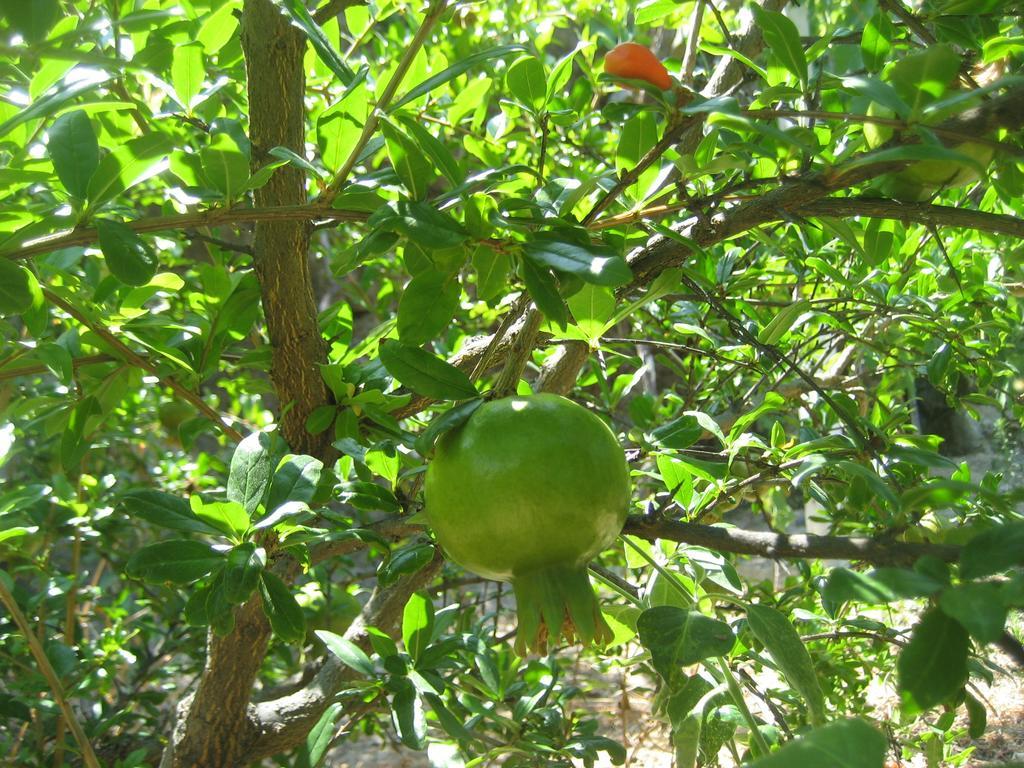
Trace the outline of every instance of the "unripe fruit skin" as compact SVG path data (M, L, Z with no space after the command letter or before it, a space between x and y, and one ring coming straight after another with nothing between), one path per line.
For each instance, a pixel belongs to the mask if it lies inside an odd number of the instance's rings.
M464 426L441 437L427 472L425 487L426 512L438 539L450 557L465 568L487 578L506 581L521 573L552 565L584 565L617 537L624 523L629 503L629 478L623 452L612 432L596 415L558 395L542 394L491 401L477 409Z
M604 72L614 77L643 80L664 91L672 87L673 82L667 70L659 59L646 47L637 43L627 42L618 45L607 54L604 61Z
M587 578L587 563L619 535L628 512L630 495L629 469L615 435L597 416L565 398L552 394L512 397L481 404L465 424L440 437L425 478L426 515L439 543L452 560L480 576L514 584L519 622L516 649L523 656L527 649L545 653L549 637L563 636L571 640L606 642L612 638Z

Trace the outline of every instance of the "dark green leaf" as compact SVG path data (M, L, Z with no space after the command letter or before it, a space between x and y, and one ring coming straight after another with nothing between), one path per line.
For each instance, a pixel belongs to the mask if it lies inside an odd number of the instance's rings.
M1017 565L1024 564L1024 522L1019 521L994 527L974 537L965 545L960 558L962 577L972 579L999 573Z
M395 551L378 569L378 580L381 586L385 587L395 583L400 577L414 574L430 563L434 556L435 550L432 544L414 544Z
M208 534L216 533L217 529L197 518L193 513L188 502L179 496L154 490L143 489L127 492L122 499L122 504L126 512L133 518L138 518L162 527L182 532Z
M825 699L810 657L802 640L789 620L783 614L771 607L762 605L748 605L747 610L748 624L756 637L765 647L789 683L807 702L812 724L819 725L826 721Z
M25 267L6 257L0 257L0 316L6 316L24 313L31 309L40 291L35 275Z
M413 346L419 346L426 343L448 328L458 308L461 295L461 288L456 275L447 274L431 269L415 276L406 287L399 301L397 325L399 336L402 343Z
M352 85L357 76L333 47L323 31L310 14L302 0L274 0L288 15L291 19L293 24L304 32L319 57L339 79L346 86Z
M383 121L380 126L381 132L385 140L387 150L392 166L413 200L421 200L426 197L429 185L436 176L433 166L411 138L398 126L388 121Z
M982 643L994 643L1002 636L1008 611L1001 601L1000 585L988 582L964 583L944 590L939 598L939 605L945 614L955 619L977 640Z
M670 682L679 676L683 667L691 665L708 657L725 655L731 650L735 642L735 637L727 624L699 613L671 606L659 606L644 611L637 620L637 628L641 642L651 654L653 667L665 680Z
M272 436L265 432L253 432L242 441L236 448L232 458L226 490L228 499L242 504L249 517L253 515L266 494L273 469Z
M427 731L427 726L422 701L412 682L406 678L400 678L395 681L398 688L392 699L392 719L397 732L402 743L412 749L420 750L424 747Z
M968 677L967 662L969 641L967 631L956 621L936 608L926 613L914 629L910 641L900 654L897 665L899 684L905 707L911 711L924 711L953 697L962 688Z
M45 39L51 29L61 17L61 11L58 0L0 0L0 9L10 28L30 43L37 43Z
M58 117L48 131L47 149L59 179L69 193L82 200L86 197L89 181L99 164L99 145L91 122L86 111L76 110Z
M445 433L459 427L468 420L478 407L483 404L484 400L477 398L455 406L436 417L418 437L415 444L416 450L424 456L430 452L438 439Z
M650 435L655 444L668 448L680 450L690 447L703 435L704 429L699 423L696 417L692 415L685 415L655 429Z
M539 240L525 243L523 249L527 258L539 264L564 272L576 275L588 282L614 287L629 283L632 279L632 273L625 260L604 248L591 247L585 248L575 244Z
M365 676L372 679L376 676L376 670L371 660L361 648L346 638L331 632L319 630L314 633L324 643L328 650L347 666Z
M197 541L179 539L164 541L145 546L137 550L128 561L125 568L127 574L132 577L155 583L167 582L178 585L188 584L201 578L224 563L225 556L213 550L207 545Z
M477 298L488 302L503 294L508 289L509 277L512 266L510 256L498 252L486 245L477 245L472 257L473 266L477 274Z
M232 604L240 604L246 601L257 587L259 582L259 578L265 564L263 553L257 547L255 543L249 542L235 547L229 551L223 571L223 585L225 598Z
M528 293L539 310L552 322L564 331L568 327L568 311L563 300L558 291L557 284L549 269L535 263L530 258L522 258L521 263L522 276Z
M100 246L109 269L117 278L128 285L139 286L146 285L155 276L159 261L152 249L130 228L123 223L104 219L100 219L95 222Z
M286 502L295 501L308 503L312 501L323 470L323 462L310 456L294 455L288 457L277 469L272 480L266 506L267 510L272 512Z
M427 351L392 340L385 340L380 343L380 359L385 368L394 378L420 395L440 400L459 400L477 397L478 393L469 379L463 372Z
M90 437L92 429L96 426L92 418L101 414L101 408L99 402L95 396L89 395L76 405L72 411L67 425L61 436L60 449L61 463L67 473L76 476L81 470L81 462L89 448L91 442Z
M270 621L274 633L285 642L295 643L303 641L306 632L305 617L291 590L281 579L270 571L264 570L261 575L260 586L263 608Z
M850 719L833 722L815 729L786 744L777 752L752 762L749 768L850 768L883 768L888 747L888 741L884 735L861 719Z
M334 739L338 721L345 710L340 703L334 702L328 707L307 736L305 742L299 750L294 768L318 768L322 763Z

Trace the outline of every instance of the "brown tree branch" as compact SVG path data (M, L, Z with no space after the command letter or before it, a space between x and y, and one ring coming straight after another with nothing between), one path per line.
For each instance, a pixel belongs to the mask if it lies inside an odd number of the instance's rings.
M358 675L331 654L311 682L296 693L255 705L253 714L260 733L246 753L246 764L288 750L300 744L345 683ZM419 571L388 588L377 587L358 618L343 635L367 652L371 651L368 628L376 628L394 637L398 635L404 607L410 594L430 583L439 572L443 561L437 551L432 562Z
M1024 219L1006 214L998 214L955 207L922 203L907 203L894 200L856 197L850 198L830 197L805 205L794 212L801 217L825 216L839 218L858 216L897 220L906 223L918 223L938 227L950 227L970 229L1024 239Z
M925 555L936 557L946 562L955 562L959 556L959 547L949 545L886 541L862 537L842 537L760 532L668 520L650 521L641 517L630 517L623 532L651 541L659 539L700 546L716 551L757 556L774 559L838 559L867 562L878 565L908 564Z
M311 204L243 208L217 208L177 215L141 218L124 223L131 229L140 234L153 232L215 227L230 224L291 221L295 222L332 221L366 221L368 213L337 209ZM57 233L22 243L15 247L9 247L0 252L0 258L19 260L69 247L87 245L97 242L98 236L95 228L86 227Z
M190 403L200 413L217 426L219 430L235 442L240 442L243 436L236 430L225 422L223 417L197 394L192 392L174 380L161 374L158 368L149 361L137 354L101 323L94 321L69 302L48 288L43 288L43 294L48 302L60 308L94 333L110 347L122 361L154 375L164 385L168 387L180 398Z

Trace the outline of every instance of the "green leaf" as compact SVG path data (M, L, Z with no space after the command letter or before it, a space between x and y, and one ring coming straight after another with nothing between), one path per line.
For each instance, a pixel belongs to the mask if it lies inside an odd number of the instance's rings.
M189 584L205 576L224 563L225 556L213 550L206 544L191 540L179 539L159 542L137 549L126 564L125 571L131 577L154 583L168 582L177 585Z
M402 743L412 749L420 750L424 746L427 733L427 725L421 698L410 680L404 677L396 679L395 684L398 689L392 698L391 706L393 723Z
M780 309L773 319L758 333L758 342L767 345L773 345L779 342L793 327L798 318L812 306L809 300L802 300L788 305Z
M155 252L131 228L120 222L99 218L95 223L100 247L108 267L113 275L124 283L134 286L146 285L155 275L159 264Z
M460 370L425 350L408 346L397 341L385 339L381 342L379 349L380 359L385 368L394 378L420 395L440 400L459 400L477 397L478 393L469 378Z
M435 553L435 548L432 544L421 543L408 546L394 552L391 557L382 563L377 572L379 584L385 588L398 581L400 577L414 574L431 562Z
M755 4L751 6L758 26L762 32L765 42L782 64L806 87L808 80L808 69L807 60L801 44L799 31L794 23L783 14L766 10Z
M607 329L615 313L617 302L613 293L608 287L591 284L587 284L570 297L567 302L577 325L592 343L596 343Z
M729 626L723 622L706 616L700 613L668 605L647 609L637 618L637 628L641 642L650 653L655 670L669 683L681 675L683 667L694 664L706 658L725 655L731 650L735 642L735 637Z
M252 541L235 547L229 551L223 571L223 586L225 598L232 604L242 604L249 598L258 585L260 575L265 565L264 553Z
M434 624L434 612L433 605L428 595L421 592L416 592L410 596L403 610L402 633L403 643L414 662L418 660L430 642Z
M171 82L176 94L178 103L190 114L196 98L201 91L206 76L203 46L201 42L196 41L174 47L171 68Z
M861 51L865 66L872 72L878 72L885 63L893 47L893 41L896 36L896 30L886 11L878 10L867 22L861 35Z
M197 518L213 528L237 541L242 539L250 526L250 517L245 508L238 501L222 501L206 502L196 493L189 498L190 508Z
M430 160L433 166L437 169L454 185L462 184L465 180L465 173L447 145L427 130L424 126L411 116L398 114L397 118L401 123L407 134Z
M19 110L15 114L0 125L0 138L4 137L19 125L34 119L50 116L55 113L66 103L86 92L98 88L109 81L110 77L87 78L62 85L49 95L35 100L27 108ZM21 0L5 0L9 2L21 2Z
M250 160L240 151L233 148L224 149L211 147L204 147L199 153L202 164L203 174L207 182L229 201L239 196L248 188L250 180Z
M809 654L803 642L790 621L783 614L771 607L762 605L748 605L747 610L747 620L752 632L765 647L789 683L807 702L812 724L821 725L826 719L825 699Z
M25 267L6 257L0 257L0 316L6 316L24 313L31 309L40 293L40 288L34 274Z
M1002 603L1000 585L990 582L964 583L944 590L940 596L939 605L943 612L957 621L977 640L982 643L994 643L1002 636L1007 616L1007 608Z
M218 532L216 528L197 518L192 511L187 500L172 494L150 489L141 489L128 492L122 498L121 503L127 514L133 518L138 518L167 529L190 533L208 534Z
M381 132L384 137L388 156L397 175L413 200L421 200L426 197L429 185L436 176L435 170L422 151L406 133L392 122L382 121L380 127Z
M274 2L286 12L294 25L305 33L318 56L340 80L346 86L354 85L357 76L333 47L326 35L310 14L302 0L274 0Z
M319 630L314 633L325 645L328 650L347 666L365 676L372 679L376 676L376 670L371 660L361 648L346 638L328 631Z
M901 599L927 597L942 589L943 584L925 574L905 569L883 568L867 573L862 573L843 568L836 568L831 572L823 591L823 597L827 600L836 603L851 601L864 602L874 604L883 604Z
M260 586L263 609L269 620L274 633L285 642L294 643L300 642L305 638L306 630L305 618L302 610L288 586L280 578L270 571L265 570L261 573Z
M485 401L481 398L476 398L455 406L436 417L417 438L415 444L416 450L424 456L430 452L438 439L445 433L457 428L467 421L474 412Z
M274 473L269 492L266 505L267 510L272 512L285 502L294 501L310 503L313 499L323 470L323 462L310 456L300 455L293 455L287 457Z
M461 295L461 288L456 275L446 274L432 269L416 275L406 287L399 302L397 325L399 337L402 343L414 346L425 344L449 327L458 308Z
M1019 521L997 526L985 531L971 539L965 546L960 557L961 576L966 579L978 578L1002 572L1016 565L1024 564L1024 522Z
M910 641L900 654L897 665L899 684L905 707L910 712L924 711L951 698L961 690L968 677L967 663L969 646L968 632L957 622L938 609L933 609L926 613L914 629Z
M548 268L538 264L527 258L522 258L521 263L521 272L527 291L539 310L552 322L564 331L568 326L568 313L564 301L559 293L555 279Z
M231 462L226 492L229 500L240 503L249 516L253 515L267 492L273 468L272 436L265 432L252 432L236 448Z
M467 233L451 216L441 213L425 202L400 200L387 206L381 207L370 220L371 224L378 223L382 226L398 231L426 249L441 249L452 248L461 244L467 239Z
M84 398L75 406L65 429L61 436L60 447L61 464L66 472L74 476L78 475L81 470L80 464L90 446L90 427L95 428L93 417L100 415L102 411L99 402L95 396L89 395Z
M508 255L501 253L486 245L477 245L472 257L473 266L477 274L476 287L476 294L479 299L488 302L503 294L508 289L509 277L512 267L512 261Z
M103 157L95 171L90 178L86 195L93 210L148 177L153 172L157 165L173 149L173 142L168 136L156 130L142 136L128 141Z
M296 759L295 768L319 768L326 756L329 748L334 740L337 728L337 724L344 710L342 703L335 702L330 705L307 735L305 742L299 750Z
M76 198L84 199L87 193L89 181L99 164L99 147L95 132L87 113L81 110L75 110L58 117L48 131L47 149L57 175L67 191Z
M61 10L58 0L0 0L0 11L8 23L10 29L30 43L37 43L45 39L47 35L61 17Z
M680 450L690 447L703 435L704 430L695 415L685 415L653 430L651 434L652 441L657 445L671 449Z
M505 57L509 53L526 50L525 46L516 44L496 47L462 57L449 67L419 84L390 106L389 113L393 113L409 103L417 99L466 72L478 64L492 59Z
M593 246L585 248L576 244L539 240L524 243L523 250L525 255L535 263L578 276L587 282L614 287L627 284L632 280L632 273L625 260L606 249Z
M750 768L848 768L884 768L888 742L885 736L860 718L833 722L815 729L784 745L779 751L750 763Z
M542 108L546 101L546 76L544 65L533 55L527 54L514 61L509 67L506 74L506 85L513 96L523 104L536 111Z

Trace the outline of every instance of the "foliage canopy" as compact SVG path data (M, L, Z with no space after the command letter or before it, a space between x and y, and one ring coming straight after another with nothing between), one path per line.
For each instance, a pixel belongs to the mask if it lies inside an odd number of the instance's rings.
M568 395L608 421L632 463L633 505L623 538L593 564L615 639L582 655L593 671L636 675L667 725L677 766L713 765L728 758L761 768L821 764L881 768L887 755L964 763L957 712L974 738L986 731L986 711L973 686L999 673L995 645L1024 667L1018 611L1024 606L1024 525L1009 461L979 465L970 420L980 420L988 453L1012 457L1019 443L1024 383L1021 324L1024 85L1019 4L1005 0L934 0L590 3L324 0L0 0L0 602L0 751L17 765L318 766L336 741L375 733L429 755L434 765L572 765L627 758L615 731L581 706L583 689L568 677L579 651L561 646L542 659L516 656L501 592L445 563L420 515L424 469L437 440L491 396L544 391ZM602 56L627 39L647 45L668 65L671 89L603 75ZM863 702L876 677L898 692L903 717L890 723ZM792 563L774 583L747 566L766 557ZM787 535L806 519L826 535Z

